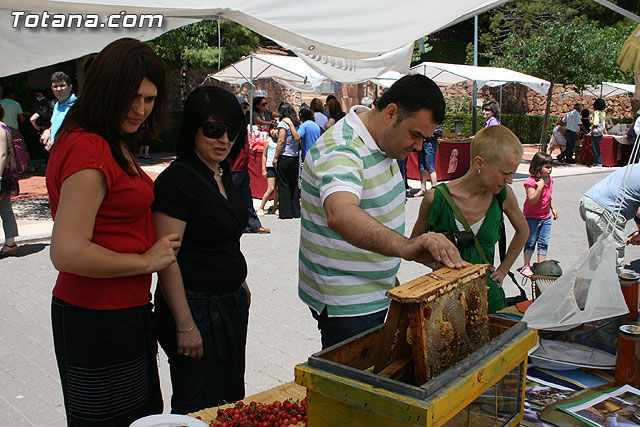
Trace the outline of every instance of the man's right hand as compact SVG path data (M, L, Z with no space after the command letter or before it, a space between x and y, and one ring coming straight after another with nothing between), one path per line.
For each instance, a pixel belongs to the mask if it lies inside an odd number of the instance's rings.
M50 137L50 129L45 129L47 130L44 130L40 138L41 141L47 151L50 151L53 144L53 142Z
M401 257L406 260L415 261L426 265L433 264L434 260L451 268L462 268L466 266L466 262L462 259L458 250L454 244L445 236L441 233L429 232L410 239L408 240L408 244L404 245L401 251Z

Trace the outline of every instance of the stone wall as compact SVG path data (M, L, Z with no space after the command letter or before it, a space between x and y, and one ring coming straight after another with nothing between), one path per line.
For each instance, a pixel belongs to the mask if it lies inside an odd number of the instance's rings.
M506 114L517 114L544 115L546 104L546 96L543 96L523 85L517 84L508 84L503 86L502 97L502 112ZM324 102L328 94L313 94L297 92L282 85L271 79L260 79L255 82L257 90L266 90L270 101L269 109L276 109L278 104L283 101L289 102L297 108L304 102L309 104L313 98L318 97ZM383 89L371 83L362 83L358 84L342 84L342 94L336 94L342 105L345 112L352 106L359 104L361 99L366 96L374 98L383 94ZM562 94L573 90L572 86L567 88L561 85L555 85L551 109L551 115L563 115L570 111L575 103L581 103L587 108L592 110L595 97L591 96L563 96ZM605 99L608 105L614 109L614 117L621 118L625 117L632 118L631 103L631 93ZM473 85L470 81L441 88L445 97L449 99L460 97L471 98ZM210 79L204 84L213 84L221 86L233 93L242 96L248 100L250 88L249 83L239 84L230 84ZM190 69L187 74L185 89L186 94L204 82L207 77L206 73ZM170 108L174 110L180 110L180 89L178 79L170 78ZM499 102L500 96L500 87L490 88L485 87L478 91L478 98L485 100L494 99ZM169 74L179 76L178 70L170 70Z
M544 115L545 111L547 98L523 85L517 84L508 84L503 86L502 95L502 112L506 114L517 114ZM580 103L593 112L593 103L596 98L592 96L562 95L573 90L573 88L560 85L554 85L551 109L551 115L563 115L572 110L574 104ZM632 118L631 101L632 94L624 94L606 99L607 106L614 108L614 118ZM471 99L473 86L471 81L442 88L445 98L467 97ZM490 88L485 87L478 91L478 97L485 100L494 99L499 102L500 98L500 87Z

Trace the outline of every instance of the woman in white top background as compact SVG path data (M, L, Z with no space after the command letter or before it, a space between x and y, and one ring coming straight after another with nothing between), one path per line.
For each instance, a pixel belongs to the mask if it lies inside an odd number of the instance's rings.
M556 121L556 125L553 130L551 140L549 146L549 154L552 154L556 147L560 147L561 153L566 147L566 143L567 143L565 135L565 130L563 126L564 123L561 117Z

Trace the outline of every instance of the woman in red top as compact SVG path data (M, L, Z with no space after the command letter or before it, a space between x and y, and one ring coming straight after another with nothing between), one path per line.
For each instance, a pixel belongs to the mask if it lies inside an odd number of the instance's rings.
M150 209L153 198L153 183L135 161L128 144L142 123L146 121L148 132L154 133L165 118L166 96L165 73L163 63L148 46L134 39L121 39L110 44L95 58L87 73L82 95L68 113L56 139L47 168L47 184L54 223L50 252L51 259L59 274L53 291L52 316L54 343L69 425L85 425L126 426L142 416L163 412L156 358L157 346L151 322L150 286L151 274L175 262L180 238L174 233L156 241L153 219Z

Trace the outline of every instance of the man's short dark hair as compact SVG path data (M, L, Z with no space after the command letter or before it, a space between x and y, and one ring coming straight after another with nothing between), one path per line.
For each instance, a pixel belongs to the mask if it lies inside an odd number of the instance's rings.
M64 81L65 82L69 85L71 85L71 80L69 76L65 73L61 71L57 71L52 74L50 78L50 82L51 84Z
M594 101L594 109L597 111L603 111L606 109L607 105L605 100L601 98L599 98Z
M405 76L397 81L381 96L376 105L376 110L381 111L385 109L389 104L393 103L397 105L400 111L398 121L423 109L431 111L435 122L439 124L443 123L445 116L445 101L441 91L434 81L424 75L418 74Z
M13 97L15 93L13 87L9 86L7 87L5 87L3 93L3 98L11 98Z
M574 104L574 109L582 108L582 104L578 103Z
M312 111L308 106L304 105L300 107L299 111L299 115L302 120L305 121L309 120L314 121L314 115Z

